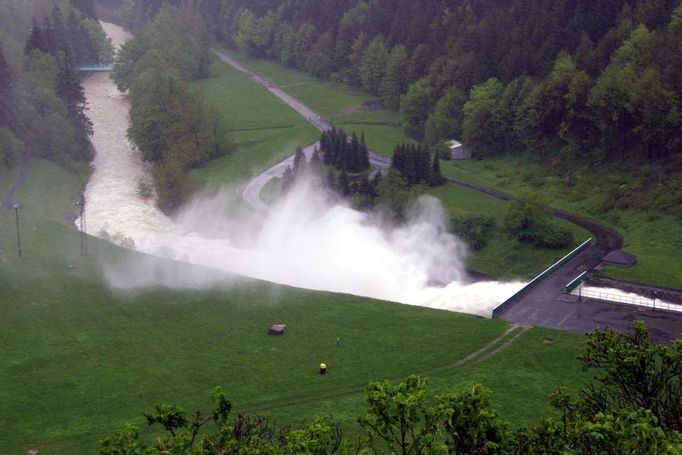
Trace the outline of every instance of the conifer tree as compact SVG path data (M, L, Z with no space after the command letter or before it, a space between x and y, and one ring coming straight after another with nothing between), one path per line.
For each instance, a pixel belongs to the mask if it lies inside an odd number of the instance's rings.
M359 139L355 132L353 132L351 137L350 144L346 143L346 147L348 150L348 157L347 168L352 172L357 172L361 170L360 161L360 144Z
M0 97L4 99L9 92L11 84L11 76L8 64L4 56L3 46L0 40Z
M45 32L42 27L38 24L35 18L32 23L32 27L27 41L24 49L26 54L34 50L38 50L42 52L49 53L50 47L47 42L47 37Z
M70 48L70 42L65 25L62 13L59 7L55 6L51 15L51 32L50 39L52 39L52 46L53 52L67 52L67 49Z
M93 131L92 124L84 112L87 110L87 100L77 72L74 66L71 52L68 50L65 52L61 53L58 59L57 93L65 103L69 116L76 127L82 135L92 136Z
M309 163L309 168L311 173L315 176L321 176L322 174L323 165L322 161L320 157L319 149L316 148L313 154Z
M294 173L291 167L292 166L288 166L285 171L282 177L281 186L281 190L283 194L290 190L293 186L294 182Z
M444 183L445 180L442 174L440 166L440 158L437 150L433 155L433 161L431 171L431 177L430 186L438 186Z
M9 124L11 120L10 102L11 84L11 74L6 60L4 56L2 42L0 42L0 126Z
M365 138L364 131L360 137L360 142L361 152L360 156L361 166L361 170L369 169L370 166L369 153Z
M96 19L95 6L93 0L71 0L73 6L79 10L86 18L92 19Z
M45 49L43 52L49 53L53 55L60 49L58 48L54 31L52 23L49 16L44 18L42 28Z
M342 196L346 197L350 195L351 191L349 179L348 175L344 167L341 171L338 181L338 191Z
M294 161L293 174L295 179L298 179L305 172L306 166L306 161L305 156L301 147L297 145L296 151L294 157Z

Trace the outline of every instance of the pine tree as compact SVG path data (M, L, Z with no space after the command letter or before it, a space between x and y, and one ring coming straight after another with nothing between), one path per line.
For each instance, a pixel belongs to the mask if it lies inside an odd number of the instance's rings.
M326 131L324 131L321 136L320 141L320 150L323 155L323 163L326 165L331 165L331 155L329 152L329 133Z
M440 166L440 158L437 150L433 155L433 161L431 171L431 175L430 186L438 186L443 184L445 180L442 174Z
M57 93L65 103L69 116L76 127L82 135L91 136L93 133L92 124L85 113L87 109L87 100L77 72L74 66L71 52L67 51L60 54L58 61L59 69L57 80Z
M61 50L57 45L53 27L51 22L50 17L46 17L43 21L42 32L43 34L44 44L46 48L45 52L50 54L55 55L57 51Z
M347 144L348 152L348 157L347 168L352 172L358 172L361 170L360 161L360 142L358 137L354 131L351 137L350 144Z
M288 166L285 171L282 177L281 186L281 193L285 193L293 187L294 183L294 173L291 167L292 166Z
M70 40L69 40L61 11L59 7L55 6L52 12L51 19L51 38L53 41L53 50L56 52L61 51L65 53L70 46Z
M346 197L350 195L351 193L349 178L345 168L341 170L341 172L338 181L338 191L342 196Z
M318 176L318 177L322 175L323 165L320 155L319 151L316 147L309 163L309 167L310 171L313 176Z
M34 50L38 50L47 54L50 50L50 46L47 42L47 37L45 32L42 27L38 24L35 18L32 23L32 27L27 41L24 50L26 54Z
M294 157L294 161L293 176L297 179L305 172L306 166L306 160L302 148L298 146L295 153Z
M72 0L72 5L76 8L86 17L90 19L96 19L95 6L93 0Z
M365 138L364 131L360 138L360 160L361 170L367 170L370 166L369 153Z
M10 124L12 116L10 109L11 101L10 102L11 84L11 74L6 60L4 56L2 42L0 42L0 126Z
M0 40L0 98L5 98L9 92L11 84L11 76L7 62L4 56L3 46Z

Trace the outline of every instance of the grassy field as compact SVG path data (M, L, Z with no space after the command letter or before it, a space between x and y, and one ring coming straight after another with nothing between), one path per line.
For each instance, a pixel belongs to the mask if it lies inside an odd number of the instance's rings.
M211 162L203 168L195 170L191 176L201 181L213 184L238 184L295 152L296 146L309 144L319 139L319 132L297 113L246 76L223 63L215 61L213 68L213 76L209 79L197 82L194 87L202 91L207 101L223 114L228 123L231 136L236 148L233 153Z
M657 215L653 217L640 211L630 210L616 210L606 213L599 209L601 194L594 190L602 187L596 186L591 182L601 182L610 177L596 175L591 178L574 179L549 176L537 165L531 165L522 161L510 158L480 161L472 160L457 162L442 162L442 170L445 175L455 177L485 186L499 189L515 194L530 190L542 191L553 207L560 208L598 220L618 230L624 237L626 250L637 256L637 263L630 269L612 267L605 269L605 274L620 278L673 287L682 288L682 263L679 259L679 253L682 249L682 228L678 219L667 215Z
M253 58L228 49L227 53L257 72L264 75L291 95L320 115L327 117L352 110L361 106L364 102L369 100L368 96L361 92L352 90L347 87L320 81L304 72L289 68L269 60Z
M473 381L483 381L495 391L493 400L504 416L521 425L551 411L547 395L559 384L576 389L586 378L574 359L582 342L582 336L536 329L528 331L510 347L489 359L456 367L456 362L501 334L508 326L504 322L342 295L304 291L254 281L198 292L157 289L134 295L117 295L103 283L99 270L103 263L117 257L137 257L91 238L89 258L78 256L79 235L64 220L74 212L69 198L81 182L48 162L37 160L21 195L24 258L16 259L12 211L0 211L0 313L0 427L0 453L21 453L36 447L43 454L93 453L96 441L127 422L144 423L140 413L158 401L175 402L189 409L206 408L211 389L218 384L226 388L238 411L262 413L283 422L303 422L318 414L333 412L351 432L363 405L362 387L371 379L400 378L415 372L429 376L435 390L460 390ZM274 322L285 322L290 329L284 337L268 337L265 330ZM315 372L320 361L328 363L331 374L321 379ZM545 335L556 339L552 346L541 343ZM336 347L335 337L341 337L341 347Z
M428 190L428 193L440 199L445 209L453 216L460 216L470 214L479 214L492 217L496 220L497 228L485 247L468 257L467 267L475 271L499 277L514 278L527 278L536 276L559 258L563 256L591 236L589 232L577 226L562 220L557 220L557 224L569 230L573 236L573 244L566 248L558 250L552 250L537 248L523 243L510 240L501 230L502 223L508 202L493 198L469 189L452 186L442 186Z
M0 204L4 196L11 187L19 170L19 166L18 165L13 168L9 169L3 166L0 166Z
M369 103L375 104L377 100L365 93L353 90L347 87L319 80L303 72L289 68L269 60L248 57L235 51L227 51L230 55L271 80L285 91L337 126L349 132L355 131L359 134L365 133L370 149L390 157L397 144L411 141L402 131L400 117L397 112L383 109L366 112L362 104Z

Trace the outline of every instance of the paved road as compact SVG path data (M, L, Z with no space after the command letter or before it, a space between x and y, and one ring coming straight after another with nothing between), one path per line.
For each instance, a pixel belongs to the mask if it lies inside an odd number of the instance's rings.
M224 62L230 65L237 70L247 75L254 81L263 86L274 95L297 112L320 131L325 131L331 129L332 125L311 109L286 93L270 80L246 67L219 49L214 49L214 53ZM242 191L242 198L253 207L260 210L268 210L268 206L261 200L260 195L265 185L273 178L281 178L289 166L293 166L294 156L292 155L253 178ZM370 164L378 171L385 172L390 167L391 159L373 152L369 153ZM316 147L319 147L319 141L304 148L303 152L309 162Z

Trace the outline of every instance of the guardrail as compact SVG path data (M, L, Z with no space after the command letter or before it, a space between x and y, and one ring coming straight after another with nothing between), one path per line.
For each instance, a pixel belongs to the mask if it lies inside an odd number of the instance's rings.
M590 245L593 239L591 237L566 255L541 273L520 290L505 301L493 309L491 317L496 318L502 315L510 306L549 276L555 271Z
M565 294L569 294L584 282L588 278L588 274L586 270L566 285L563 291Z
M662 310L676 312L682 312L682 305L672 303L653 298L649 298L641 296L629 295L624 295L593 289L582 289L578 292L581 297L604 302L614 303L638 306L651 308L654 310ZM574 288L572 295L576 293Z

